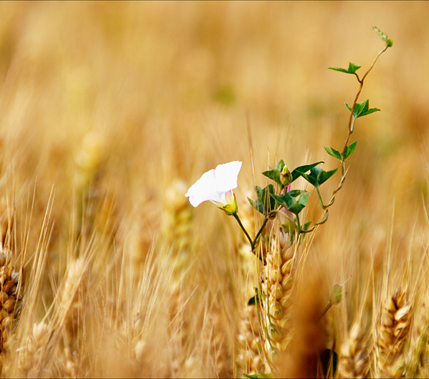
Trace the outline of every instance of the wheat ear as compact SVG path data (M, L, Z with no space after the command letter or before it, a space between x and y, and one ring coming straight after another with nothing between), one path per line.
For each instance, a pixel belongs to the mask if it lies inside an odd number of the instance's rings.
M405 370L405 359L403 353L405 344L409 335L410 326L412 318L412 304L406 299L406 294L401 288L397 288L392 297L390 298L380 321L376 343L377 361L377 368L378 374L382 377L399 377L403 375Z
M24 376L30 378L39 376L40 372L44 366L44 362L46 347L51 334L48 325L44 322L34 324L32 329L27 337L25 345L18 349L18 366Z
M65 279L64 285L60 293L59 302L60 312L62 316L62 326L64 329L62 336L63 342L59 357L59 370L62 376L76 377L81 375L83 367L81 363L82 343L82 328L84 316L85 299L82 295L86 293L84 289L88 281L88 274L85 262L83 258L79 258L69 263Z
M339 368L340 377L349 378L366 378L369 372L371 360L371 345L370 334L365 334L365 332L359 323L355 323L351 329L348 338L343 343L341 349L341 354Z
M264 371L263 359L261 359L262 351L262 341L257 312L258 312L258 305L246 306L242 312L237 339L238 350L236 357L236 362L237 374L241 377L243 373L250 374L258 374L259 371Z
M189 251L190 247L192 222L194 212L188 200L184 195L187 189L187 185L183 181L175 180L166 190L166 197L164 203L164 209L161 227L162 227L162 234L166 243L172 250L173 258L177 258L176 269L180 269L186 264L189 259Z
M296 254L295 245L290 244L289 235L280 229L272 237L271 245L267 254L267 264L265 267L265 282L263 286L263 290L267 298L264 303L264 307L266 315L266 326L268 335L267 346L268 352L273 349L278 352L282 352L286 350L287 346L291 339L290 315L291 303L291 296L294 284L294 263Z
M12 253L7 249L0 246L0 311L0 329L1 333L0 338L0 351L2 355L7 349L7 341L17 324L21 311L22 302L21 290L22 273L20 271L16 271L12 257Z
M255 304L248 307L247 302L255 293L253 289L256 283L258 268L260 272L259 260L255 260L255 256L252 252L251 245L243 232L238 242L237 250L240 262L241 276L243 281L242 285L245 304L242 308L238 328L235 360L237 375L241 377L243 373L250 374L256 374L260 371L264 370L261 355L262 351L260 322L258 320L258 314L259 306ZM256 232L254 216L254 209L247 204L239 204L239 212L241 221L244 227L250 235L254 236Z

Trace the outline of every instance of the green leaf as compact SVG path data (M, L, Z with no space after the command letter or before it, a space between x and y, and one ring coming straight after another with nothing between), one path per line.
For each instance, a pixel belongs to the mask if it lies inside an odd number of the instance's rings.
M298 204L303 205L305 207L307 205L309 197L310 197L310 192L304 192L304 190L300 197L297 203Z
M324 147L327 153L333 157L341 161L342 161L342 154L338 151L334 149L331 147Z
M293 205L288 209L288 210L296 215L298 215L305 207L306 206L301 204L297 203Z
M310 174L307 174L301 173L301 176L309 182L315 187L319 186L318 185L317 179L317 175L315 176L314 177L310 171Z
M376 108L372 108L368 110L364 113L358 116L358 117L362 117L363 116L368 115L375 112L381 111L380 109Z
M259 204L257 200L255 201L254 201L248 197L248 200L252 207L256 209L258 211L263 214L263 209L262 204Z
M354 112L356 115L356 117L360 117L362 113L366 112L368 109L369 105L369 101L367 100L363 101L365 102L360 103L356 103L355 107Z
M349 73L347 69L336 67L329 67L329 69L345 73Z
M271 195L279 204L287 209L288 209L292 206L297 202L294 197L290 196L289 193L286 193L280 196L275 195Z
M388 38L387 34L383 33L380 29L374 26L373 28L376 33L384 40L386 40Z
M308 165L299 166L292 171L292 178L293 178L292 182L296 180L299 176L302 176L302 174L307 172L318 165L322 163L324 163L324 161L319 161L319 162Z
M350 74L355 74L357 70L361 68L361 66L359 65L357 65L351 62L349 62L349 64L348 69L341 68L337 67L329 67L329 69L345 73Z
M276 166L274 169L271 169L262 173L265 176L273 180L279 184L281 185L280 174L282 171L285 164L283 160L280 160L280 161Z
M352 73L354 74L357 70L361 68L361 66L360 65L356 65L351 62L349 62L348 73Z
M311 184L315 187L317 188L326 181L333 175L334 175L337 170L338 169L336 169L329 171L324 171L323 169L316 167L315 167L311 169L309 174L305 174L301 173L301 176L305 179Z
M263 189L257 186L255 188L257 195L257 200L253 201L252 199L248 198L249 201L252 206L261 213L266 216L273 210L275 209L275 200L271 196L274 192L274 188L272 183Z
M299 190L292 190L287 192L290 196L295 197L296 197L301 194L301 191Z
M335 170L327 171L321 170L317 177L317 181L319 185L323 184L326 181L336 173L337 169L333 169Z
M373 28L378 35L385 41L387 47L391 47L393 46L393 42L392 40L388 38L387 34L386 34L376 27L374 26Z
M293 197L286 193L281 196L274 195L271 195L280 205L284 207L291 212L297 215L298 215L307 204L309 196L310 196L310 192L306 193L304 192L306 191L300 191L301 193L299 199L297 200Z
M357 143L357 141L355 141L355 142L348 146L346 146L345 153L345 159L346 159L355 151Z
M309 221L304 224L303 229L304 231L308 230L311 224L311 221Z
M377 108L369 108L369 100L366 100L361 103L356 103L354 110L353 115L355 118L362 117L369 114L373 113L381 110ZM346 102L345 105L349 111L350 112L351 112L351 108L350 107Z
M347 103L344 103L346 107L349 111L351 113L352 110Z
M251 306L262 303L261 302L261 297L258 288L255 287L254 289L255 291L255 296L254 296L250 299L249 300L247 305L250 306Z

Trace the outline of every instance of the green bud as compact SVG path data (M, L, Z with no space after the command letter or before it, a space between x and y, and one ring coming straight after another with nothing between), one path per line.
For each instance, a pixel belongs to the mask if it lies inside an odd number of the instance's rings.
M340 285L336 284L333 288L331 293L330 296L329 300L332 305L338 304L341 302L342 298L342 288Z
M292 182L293 178L291 173L286 165L283 168L281 173L280 174L280 179L281 183L283 186L287 186Z

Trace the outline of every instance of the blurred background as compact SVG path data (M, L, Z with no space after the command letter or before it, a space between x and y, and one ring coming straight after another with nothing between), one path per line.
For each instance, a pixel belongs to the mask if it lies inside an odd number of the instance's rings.
M371 28L376 25L393 39L395 45L380 60L366 82L361 100L370 99L370 105L383 111L358 120L354 137L359 143L351 162L350 182L338 200L340 207L350 207L353 215L365 223L386 224L395 203L396 220L403 226L418 216L427 197L427 140L429 81L426 60L429 54L426 21L429 5L424 2L383 2L3 2L0 6L3 21L0 27L0 134L3 171L12 169L17 188L37 178L37 193L45 207L52 185L56 188L55 208L60 215L67 208L83 148L95 145L104 168L104 179L120 202L120 211L124 214L141 209L142 203L161 204L166 186L177 177L191 184L205 171L227 161L238 159L244 162L239 184L244 193L264 180L259 173L281 158L292 168L310 160L325 160L327 169L336 164L324 151L323 146L340 147L346 134L347 112L343 103L352 102L358 87L353 77L328 70L332 66L347 67L349 61L362 65L361 73L369 66L384 44ZM211 209L204 204L200 212Z

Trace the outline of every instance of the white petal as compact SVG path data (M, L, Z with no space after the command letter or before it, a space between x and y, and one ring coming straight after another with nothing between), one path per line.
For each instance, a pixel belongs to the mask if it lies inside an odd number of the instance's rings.
M213 191L216 187L215 175L215 171L213 169L203 174L201 178L193 185L189 189L185 196L190 198L190 202L195 208L204 201L210 200Z
M228 204L228 199L232 197L229 195L227 200L226 193L231 192L231 190L237 187L237 177L243 163L236 161L221 165L218 165L213 171L213 169L203 174L201 178L192 186L189 189L185 196L189 198L190 203L195 207L205 201L211 201L220 206L224 206Z
M218 191L223 191L225 192L237 188L237 178L243 162L235 161L229 163L225 164L218 165L215 170L215 173L217 188Z

